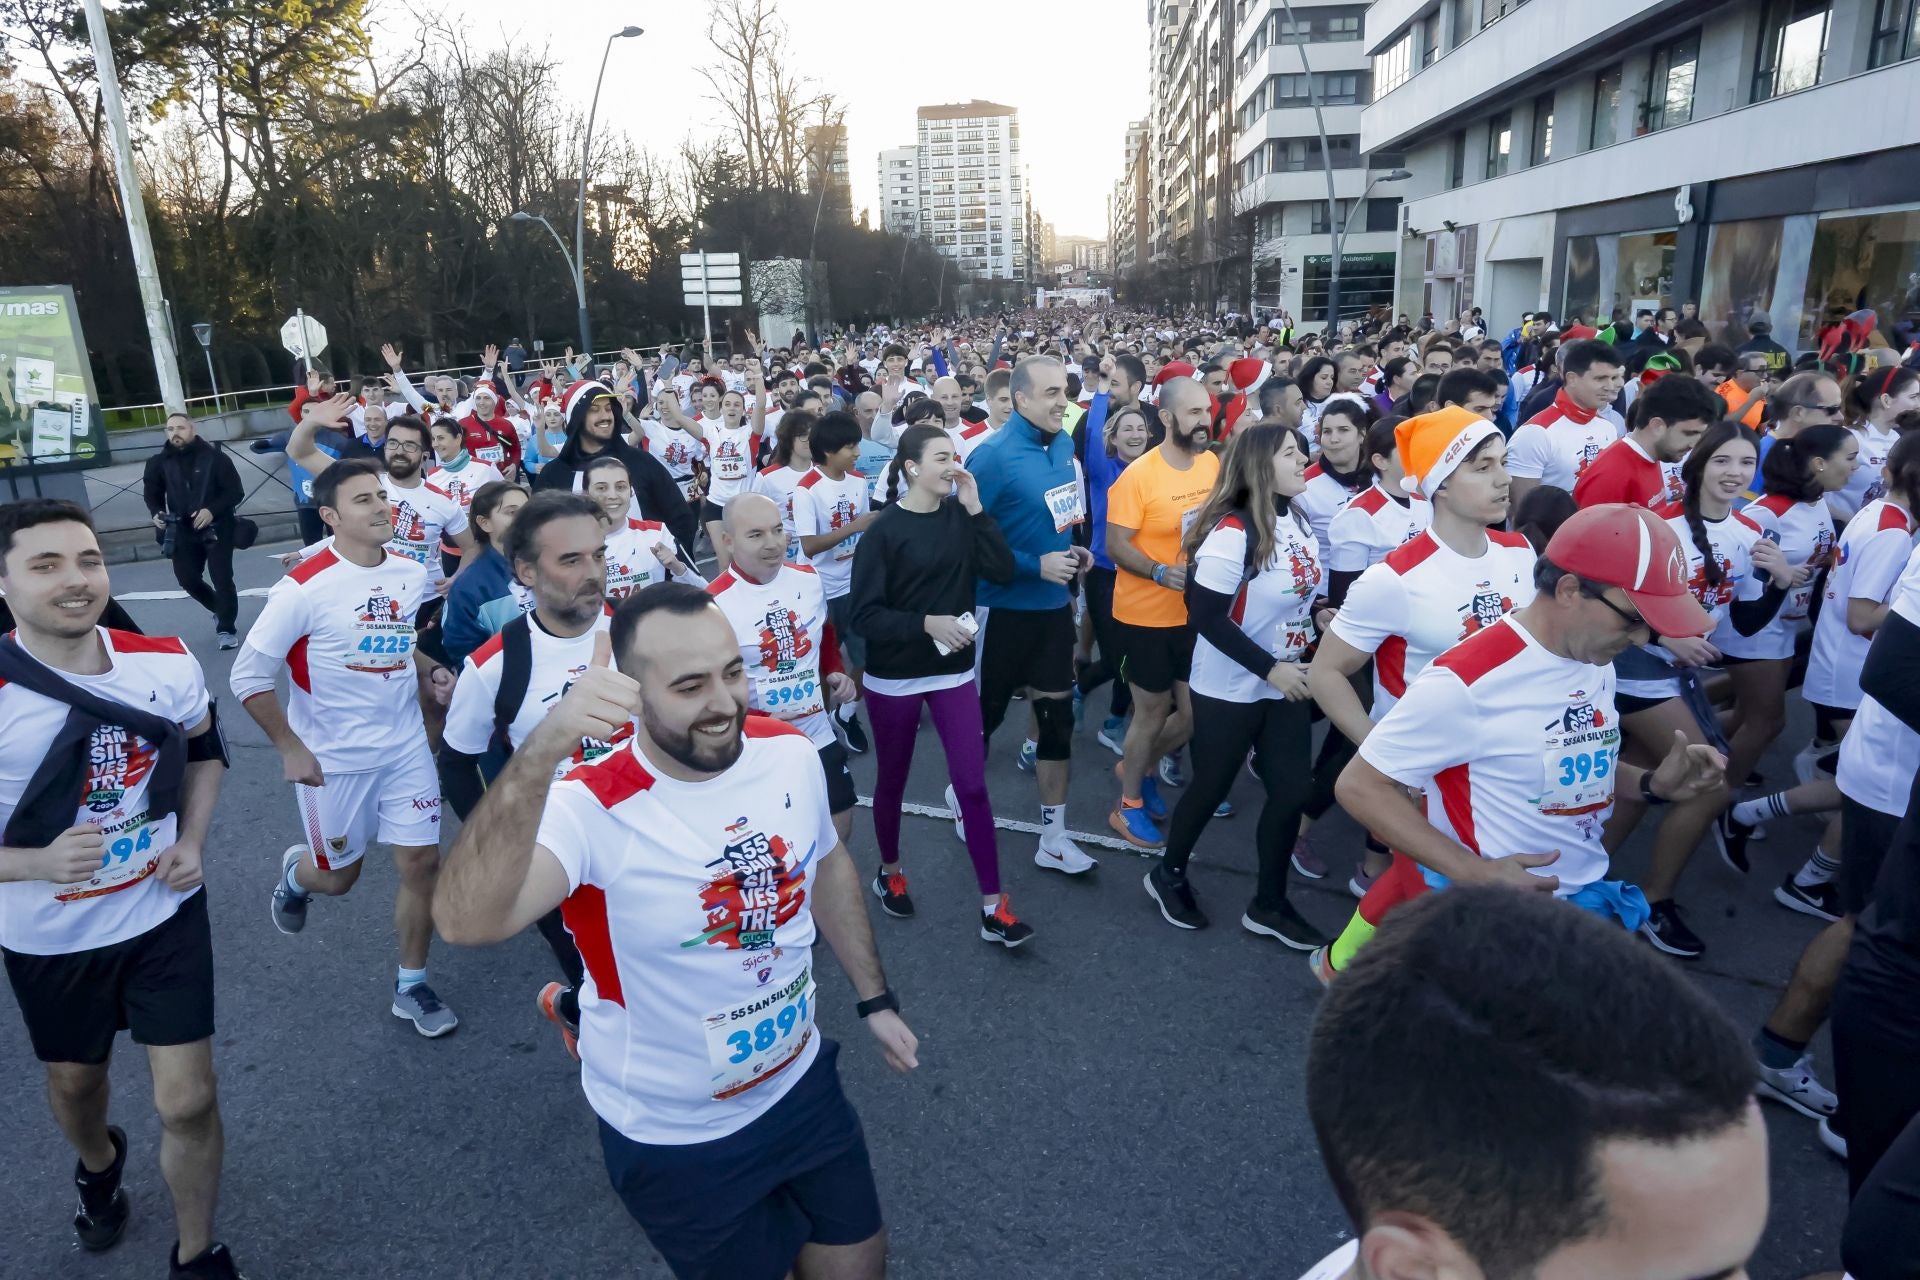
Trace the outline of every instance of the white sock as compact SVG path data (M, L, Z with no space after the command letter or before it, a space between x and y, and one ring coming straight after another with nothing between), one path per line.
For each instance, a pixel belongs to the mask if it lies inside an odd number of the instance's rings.
M1732 816L1735 821L1747 826L1757 825L1771 818L1788 816L1791 811L1788 805L1786 792L1778 792L1741 802L1732 807Z
M1040 843L1044 845L1066 835L1065 819L1065 803L1057 805L1041 805L1042 817Z
M300 896L310 896L310 892L297 880L297 870L302 861L295 861L286 869L284 880L290 892Z
M1810 889L1830 882L1839 869L1840 863L1817 846L1812 855L1793 878L1794 885L1804 889Z
M857 713L860 702L856 699L839 705L836 710L837 716L843 721L852 721Z
M396 993L403 993L413 987L426 982L427 968L411 969L402 966L397 968Z

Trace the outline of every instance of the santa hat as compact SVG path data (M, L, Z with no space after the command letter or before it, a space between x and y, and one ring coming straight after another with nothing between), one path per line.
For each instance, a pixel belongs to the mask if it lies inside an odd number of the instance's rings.
M582 380L569 387L560 400L561 406L571 420L579 406L601 398L614 398L612 392L603 382L596 380Z
M1598 330L1582 324L1577 324L1568 327L1561 335L1564 341L1569 342L1594 338L1598 336Z
M1500 431L1492 422L1460 406L1450 406L1406 420L1395 428L1396 449L1405 474L1401 485L1407 493L1430 499L1446 480L1483 440Z
M1193 365L1184 361L1172 361L1162 367L1155 375L1152 381L1153 387L1158 388L1178 377L1193 378L1197 370Z
M1227 401L1222 419L1223 428L1229 433L1246 412L1250 399L1271 373L1271 367L1262 361L1249 358L1233 360L1228 367L1229 380L1236 393Z

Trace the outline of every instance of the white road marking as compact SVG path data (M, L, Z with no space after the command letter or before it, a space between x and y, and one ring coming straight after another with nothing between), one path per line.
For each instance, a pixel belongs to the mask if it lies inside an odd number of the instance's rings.
M1080 845L1093 844L1101 847L1148 856L1158 856L1156 851L1144 851L1117 837L1099 833L1068 830L1068 836ZM902 802L900 808L903 813L951 822L955 816L952 811L944 807L929 806L911 802ZM996 828L1036 835L1041 831L1040 824L995 816ZM872 797L863 795L856 799L860 807L872 808Z
M185 592L177 589L112 593L115 600L124 601L159 601L184 600L188 598ZM269 594L270 588L260 587L239 589L237 595L243 597L263 597Z

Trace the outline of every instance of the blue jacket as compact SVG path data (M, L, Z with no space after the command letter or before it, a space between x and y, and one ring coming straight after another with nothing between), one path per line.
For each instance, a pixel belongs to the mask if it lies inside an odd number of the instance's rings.
M475 562L456 578L448 592L441 618L443 643L456 670L467 657L521 611L513 590L513 581L509 563L497 548L489 546L481 550Z
M1090 526L1089 546L1098 568L1116 570L1106 548L1106 507L1108 491L1127 464L1107 454L1103 436L1110 403L1109 393L1101 392L1094 396L1078 436L1084 443L1081 454L1085 473Z
M968 468L977 479L983 509L997 521L1015 558L1015 577L1005 585L979 579L975 601L984 606L1038 611L1065 606L1069 600L1068 587L1041 579L1038 560L1046 553L1067 550L1072 543L1071 526L1058 529L1046 495L1066 487L1078 495L1073 437L1063 430L1048 437L1017 412L968 458Z

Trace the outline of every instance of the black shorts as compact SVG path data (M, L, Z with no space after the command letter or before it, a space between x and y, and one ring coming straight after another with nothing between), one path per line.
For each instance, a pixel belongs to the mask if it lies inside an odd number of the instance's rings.
M441 615L445 602L444 596L420 605L414 618L416 648L437 663L458 670L459 665L452 661L445 647L444 633L441 624Z
M1808 704L1815 716L1815 739L1827 743L1838 742L1844 735L1845 727L1857 713L1857 708L1850 709L1829 706L1809 699Z
M612 1187L679 1280L782 1280L805 1244L852 1245L869 1239L883 1228L881 1213L861 1124L840 1086L836 1064L838 1044L823 1038L816 1060L780 1102L739 1131L713 1141L684 1145L637 1144L603 1121L598 1126Z
M36 955L0 950L36 1056L42 1061L101 1064L108 1061L117 1032L128 1029L136 1043L153 1046L186 1045L211 1037L214 1032L213 962L205 891L185 898L170 918L139 936L107 946L58 955Z
M1843 914L1859 916L1869 902L1882 865L1902 821L1901 816L1888 814L1843 796L1841 803L1841 866L1835 881Z
M1195 630L1189 625L1166 627L1146 627L1115 621L1122 657L1120 670L1123 677L1131 685L1144 692L1157 694L1169 692L1176 683L1185 683L1189 680L1195 643Z
M1615 697L1616 709L1620 715L1625 716L1661 706L1676 699L1672 697L1649 698L1621 692L1616 689Z
M724 517L722 507L709 499L703 499L700 504L699 517L703 529L706 524L722 522Z
M855 785L850 772L845 746L837 739L817 749L826 779L831 813L836 815L852 810L858 803Z
M1073 658L1077 637L1071 605L1051 609L1023 610L997 606L975 610L982 620L977 670L985 733L991 735L1003 719L1013 694L1024 689L1036 694L1067 693L1074 683Z

